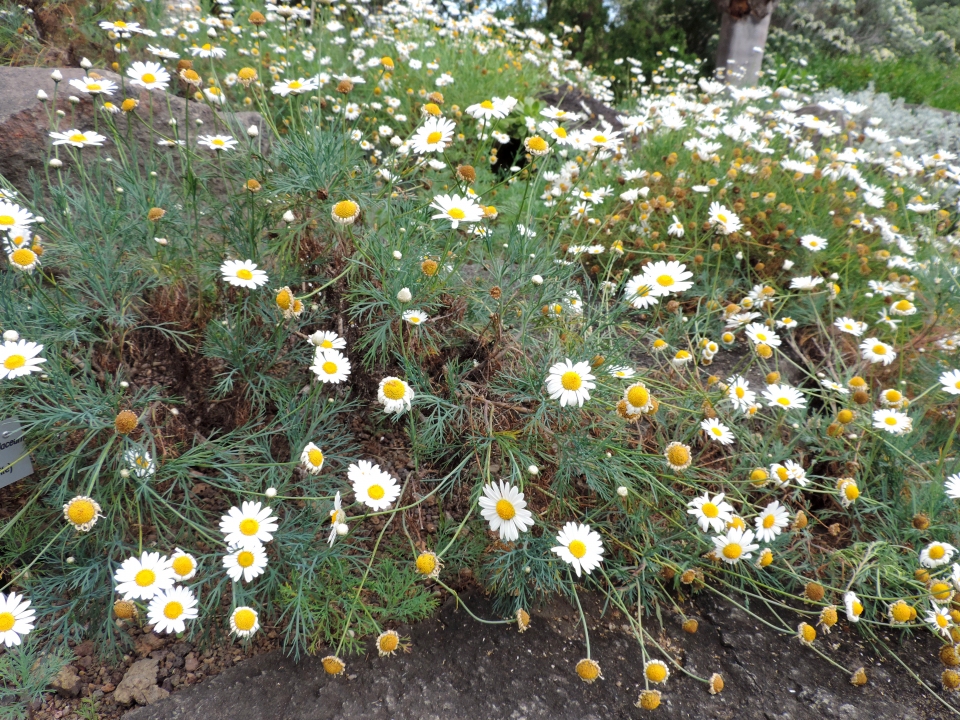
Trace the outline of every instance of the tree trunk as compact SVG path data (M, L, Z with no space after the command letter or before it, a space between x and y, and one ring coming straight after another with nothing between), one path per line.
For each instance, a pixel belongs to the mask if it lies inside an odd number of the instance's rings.
M744 87L756 85L759 75L772 14L778 0L717 0L717 4L722 13L722 21L719 38L716 64L718 73L728 84Z

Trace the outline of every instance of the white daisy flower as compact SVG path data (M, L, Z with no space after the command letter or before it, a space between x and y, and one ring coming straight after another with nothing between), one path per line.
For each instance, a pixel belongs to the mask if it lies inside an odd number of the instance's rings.
M317 445L310 441L305 447L301 454L300 461L305 470L311 474L316 475L321 472L325 459L323 453Z
M935 603L931 603L931 610L927 612L925 619L933 631L945 638L950 639L951 635L950 631L954 624L949 609L945 607L939 606Z
M390 376L381 380L378 387L378 400L384 407L384 412L398 415L410 409L412 400L415 396L414 390L402 379Z
M632 277L626 284L624 288L624 294L625 298L634 308L643 309L650 307L659 303L657 296L653 293L653 289L645 275L639 274Z
M952 395L960 395L960 370L955 369L942 373L939 378L943 391Z
M409 141L411 149L417 154L423 154L431 152L443 152L447 144L452 141L456 127L452 121L441 117L429 117Z
M174 576L175 580L179 582L184 582L193 578L197 571L198 563L195 557L191 554L184 551L178 547L174 551L170 558L169 564Z
M199 57L203 59L213 58L218 59L222 58L226 56L226 49L208 43L206 43L201 46L193 46L188 49L191 54L195 57Z
M712 538L715 547L716 553L721 560L729 564L735 564L741 561L751 559L753 551L758 549L759 545L753 543L754 533L750 530L743 530L733 526L725 534Z
M807 234L800 237L800 244L805 248L813 252L818 252L827 248L828 244L827 240L816 235L811 234Z
M844 604L847 618L849 622L859 622L860 618L864 611L864 608L857 595L852 591L848 591L843 595Z
M755 518L756 532L756 537L759 542L771 542L788 526L790 521L788 512L785 507L781 506L778 500L774 500Z
M733 211L718 202L712 202L709 209L709 213L708 222L712 225L717 226L722 233L728 235L738 231L742 226L740 219Z
M483 208L475 201L467 197L461 198L458 194L450 195L437 195L429 207L440 211L431 218L449 220L453 229L457 229L460 223L478 223L484 216Z
M328 544L332 547L338 535L345 535L347 531L346 519L346 514L342 509L342 501L340 492L337 490L334 500L333 507L330 512L331 529L328 539Z
M352 484L353 491L356 496L357 501L376 511L386 510L399 496L401 489L395 478L383 470L377 465L362 460L355 464L351 464L348 469L348 477Z
M581 407L590 397L589 391L595 387L594 376L590 373L591 367L588 362L580 362L575 364L567 358L565 361L557 363L550 367L546 380L547 390L552 399L559 399L561 407L576 404Z
M611 376L623 379L628 379L636 375L636 371L632 368L624 366L611 366L608 371Z
M402 319L412 325L419 325L425 322L429 319L426 314L419 310L407 310L402 315Z
M786 410L804 408L806 407L807 402L802 393L797 389L784 384L771 384L763 391L762 395L768 402L768 407L776 407Z
M95 78L86 77L78 79L76 78L70 80L69 85L86 94L97 95L112 95L117 89L116 83L102 78Z
M590 574L602 561L602 556L604 552L601 536L596 532L591 530L589 525L572 522L567 522L558 534L557 539L558 546L551 548L562 560L573 566L577 576L581 577L581 571Z
M905 413L889 409L880 409L873 412L873 427L879 429L884 430L895 435L899 435L909 433L912 429L912 419Z
M124 453L124 461L129 468L137 477L142 478L152 476L156 471L156 465L152 458L151 454L145 449L141 448L131 448Z
M0 190L0 232L10 232L17 228L25 228L35 222L36 218L28 211L16 204L5 200Z
M897 354L893 347L873 337L865 339L860 345L863 358L872 363L882 363L886 366L891 364L897 356Z
M228 576L235 582L249 582L263 573L268 562L265 548L260 542L251 542L244 546L231 545L228 549L228 553L222 558L222 563Z
M174 573L166 556L162 556L159 552L142 552L140 558L132 557L125 559L115 573L114 579L117 584L116 591L122 595L125 600L149 600L159 593L173 587L175 580Z
M230 150L236 148L238 141L231 136L225 135L202 135L197 138L197 143L212 150L217 151Z
M746 413L756 400L756 393L749 389L749 381L739 375L731 377L727 380L728 386L726 391L729 402L737 409Z
M711 529L715 532L721 532L733 516L733 507L724 500L725 494L720 493L711 498L709 492L690 501L687 505L687 513L693 515L696 519L698 525L705 533Z
M526 532L533 524L533 518L531 512L527 510L524 495L518 488L502 480L497 483L488 484L484 485L483 494L478 501L481 508L481 514L488 522L492 531L498 532L502 541L513 542L517 540L520 532Z
M645 266L643 274L644 282L650 286L652 294L657 297L661 297L676 293L683 292L691 288L694 284L690 279L694 274L687 270L685 265L676 261L656 261Z
M351 373L352 366L349 360L339 350L322 350L318 347L315 355L314 362L310 369L317 375L321 382L337 384L344 382Z
M6 379L10 380L36 372L41 372L40 365L47 360L38 356L43 350L43 345L21 339L16 341L6 340L0 348L0 380Z
M50 132L49 135L54 140L52 144L55 146L62 145L70 145L74 147L81 148L89 146L102 146L107 138L104 136L92 131L83 132L77 129L73 129L65 132Z
M773 347L779 347L782 341L778 334L769 329L765 324L753 322L747 325L745 329L746 334L755 345L764 344Z
M316 331L309 338L309 342L314 345L320 350L332 350L330 349L342 350L346 348L346 340L342 338L336 333L332 331Z
M182 586L178 586L162 591L152 598L148 607L148 622L154 625L154 633L181 633L185 631L185 620L195 619L198 615L196 598L190 589Z
M230 622L231 632L235 634L239 637L247 637L256 633L260 626L257 612L248 606L241 606L234 609L230 617Z
M945 493L950 499L960 500L960 472L947 477L944 482L945 488Z
M301 94L311 92L318 89L320 81L316 78L306 78L300 77L295 79L277 81L271 88L271 92L282 97L286 97L291 94Z
M925 547L919 554L919 559L922 566L929 568L935 568L950 563L953 557L956 552L956 548L950 544L939 542L932 542Z
M268 279L265 271L257 269L257 265L250 260L239 261L235 260L227 260L219 267L224 281L233 286L249 289L255 289L267 283Z
M99 28L121 34L125 33L127 34L142 33L143 31L138 22L126 22L121 20L111 21L104 20L99 23Z
M823 278L819 277L805 276L791 278L790 289L803 290L814 290L818 286L823 283Z
M709 438L723 445L730 445L736 440L730 428L715 418L708 418L700 422L700 427Z
M148 90L157 89L166 89L170 79L170 74L158 63L154 61L140 62L139 61L134 63L127 69L126 74L131 80L131 84Z
M272 515L271 507L263 507L260 502L243 501L241 508L231 507L227 514L221 517L220 530L225 536L225 542L230 545L246 546L269 542L278 527L277 517Z
M30 633L34 628L35 611L30 608L30 601L23 596L11 591L9 594L0 593L0 640L7 648L20 645L22 637Z

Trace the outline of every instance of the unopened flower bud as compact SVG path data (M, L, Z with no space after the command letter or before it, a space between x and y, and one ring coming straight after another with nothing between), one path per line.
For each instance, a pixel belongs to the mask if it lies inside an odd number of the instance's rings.
M398 301L405 303L410 302L412 298L411 292L408 288L404 287L397 293L397 297Z

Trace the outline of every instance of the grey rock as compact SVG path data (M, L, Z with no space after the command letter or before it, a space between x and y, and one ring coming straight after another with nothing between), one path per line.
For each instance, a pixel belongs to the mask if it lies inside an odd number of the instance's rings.
M150 705L167 697L170 693L166 690L157 686L158 664L157 659L145 659L135 662L126 673L114 692L113 698L117 704L126 705L136 702L141 705Z
M54 679L51 684L62 697L71 698L77 697L80 691L80 678L77 674L74 666L68 665L63 667Z
M0 67L0 159L0 174L18 189L28 194L30 172L41 173L51 156L50 119L57 108L67 113L59 122L60 131L76 128L83 131L98 130L109 139L99 152L114 157L118 156L107 128L107 117L103 110L97 108L93 99L69 85L69 80L84 77L84 71L78 68L58 68L64 79L58 84L51 79L52 68L18 67ZM117 107L127 98L137 99L139 104L134 113L110 115L122 137L129 132L136 142L141 163L152 153L164 151L156 143L163 138L172 139L173 135L169 120L175 119L181 131L189 124L191 145L197 134L227 134L244 138L247 126L258 125L263 151L267 140L262 116L255 112L232 113L216 111L206 104L188 100L160 90L148 91L131 86L114 72L98 71L101 76L116 83L120 88L110 99ZM37 98L40 89L49 97L44 103ZM195 122L198 118L204 122L199 132ZM60 153L61 159L68 163L67 153ZM78 103L70 102L69 96L80 98ZM175 79L170 85L174 88L179 81Z

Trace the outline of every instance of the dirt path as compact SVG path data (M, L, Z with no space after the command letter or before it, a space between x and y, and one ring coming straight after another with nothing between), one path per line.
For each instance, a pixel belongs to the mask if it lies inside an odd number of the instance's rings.
M528 631L521 635L514 626L487 626L476 623L451 601L432 619L409 629L412 654L382 659L373 654L348 659L347 674L333 679L324 674L318 658L308 658L297 664L275 652L254 657L228 669L214 679L181 691L154 705L129 711L124 720L318 720L332 718L347 720L609 720L647 715L633 706L642 687L642 659L639 647L611 614L601 618L596 601L587 601L594 658L601 664L604 679L587 686L574 675L574 664L585 654L575 611L557 600L535 615ZM695 636L682 631L676 618L665 618L666 629L659 639L694 673L705 677L719 671L727 684L721 695L709 695L705 686L674 671L664 689L663 704L653 717L702 720L803 720L825 718L845 720L940 720L960 716L960 696L951 696L953 712L928 694L893 660L869 654L856 632L840 630L816 640L837 662L852 669L864 665L870 681L865 687L853 687L848 676L793 640L776 633L737 608L704 595L693 609L701 624ZM909 637L885 637L931 687L939 687L940 666L936 659L937 644L931 636ZM488 608L476 598L470 608L481 613Z

